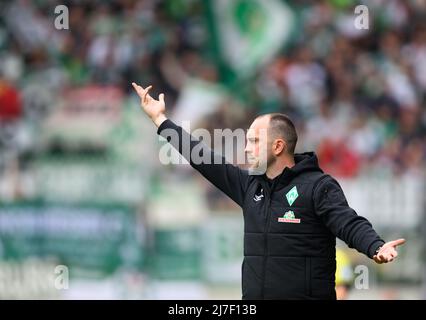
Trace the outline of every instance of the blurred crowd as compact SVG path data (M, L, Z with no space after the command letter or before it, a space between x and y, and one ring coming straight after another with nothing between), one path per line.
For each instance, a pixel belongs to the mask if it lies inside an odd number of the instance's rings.
M330 1L320 1L303 11L304 21L296 46L287 53L279 57L265 70L268 86L279 98L279 104L293 108L302 128L302 147L317 150L324 169L340 176L350 177L379 170L397 174L407 172L420 173L424 167L426 153L425 127L426 121L426 80L425 76L426 48L426 3L418 1L364 1L368 5L370 16L370 29L363 32L353 28L353 9L337 13Z
M355 1L329 0L305 1L287 1L299 17L293 40L274 59L260 68L250 81L245 82L247 95L243 105L225 105L207 120L212 128L248 126L255 115L264 112L285 112L293 118L299 130L300 141L297 151L316 150L325 171L341 177L353 177L363 174L416 174L425 169L426 156L426 0L392 0L358 1L369 7L369 30L358 30L353 27ZM130 83L154 84L153 95L164 91L168 110L173 110L187 76L212 83L225 83L214 55L212 39L206 17L206 1L178 0L56 1L40 1L19 0L0 2L0 136L1 164L7 162L7 154L22 157L37 154L38 130L65 88L94 85L119 87L131 99L132 95ZM53 8L60 4L66 5L69 10L69 30L55 30L54 25L55 14ZM242 112L234 112L233 108L243 108Z

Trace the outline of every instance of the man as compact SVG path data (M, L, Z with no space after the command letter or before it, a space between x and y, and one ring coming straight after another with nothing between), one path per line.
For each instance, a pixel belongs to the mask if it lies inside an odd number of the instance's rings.
M260 116L254 120L247 134L247 143L245 151L253 167L261 167L266 158L266 173L255 175L223 161L218 163L216 154L206 147L202 146L202 152L212 160L208 163L195 163L190 156L190 151L200 147L201 142L165 117L164 93L159 95L159 100L153 99L148 93L152 86L145 89L133 83L134 87L141 99L141 106L158 128L158 133L167 139L189 162L201 174L243 208L244 222L244 259L242 269L242 285L243 299L336 299L335 286L336 258L335 250L336 236L346 242L348 246L354 248L380 263L392 262L397 256L396 247L406 241L401 239L385 243L372 228L371 224L349 207L341 188L335 179L325 174L319 167L316 155L312 152L294 154L297 139L296 129L289 118L281 114L272 114ZM182 141L190 141L190 149L184 152ZM266 131L266 142L260 139L260 133Z

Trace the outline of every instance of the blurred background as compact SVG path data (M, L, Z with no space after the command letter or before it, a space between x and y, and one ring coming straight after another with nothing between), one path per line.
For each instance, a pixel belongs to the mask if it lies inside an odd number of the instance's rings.
M347 299L426 299L426 271L425 267L426 221L426 0L298 0L207 0L35 1L0 1L0 299L241 299L242 218L240 209L187 165L161 165L158 154L163 142L158 139L155 127L139 108L139 101L130 84L134 81L144 86L153 84L153 97L164 91L168 116L176 122L191 121L191 129L247 128L258 113L283 112L295 120L300 138L296 152L317 151L322 169L338 178L352 207L370 220L385 240L405 237L408 243L399 249L399 258L391 264L379 266L339 241L339 284L348 289ZM366 4L369 14L368 29L356 29L354 7ZM66 5L70 18L57 20L63 10L54 12L58 5ZM69 28L56 28L68 22Z

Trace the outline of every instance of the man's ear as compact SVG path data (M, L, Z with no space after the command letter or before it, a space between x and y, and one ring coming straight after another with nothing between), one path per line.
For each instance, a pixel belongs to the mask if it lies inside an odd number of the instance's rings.
M287 150L287 143L282 139L276 139L274 143L274 154L277 156L281 154Z

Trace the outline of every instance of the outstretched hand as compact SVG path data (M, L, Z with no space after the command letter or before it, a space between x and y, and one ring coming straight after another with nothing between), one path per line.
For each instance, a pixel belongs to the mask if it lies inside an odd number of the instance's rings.
M165 108L164 95L162 92L159 96L158 100L156 100L149 95L149 90L153 87L151 85L144 89L142 86L140 86L133 82L132 85L141 99L141 107L157 126L158 126L166 119L165 114Z
M386 243L381 247L379 251L373 258L376 263L380 264L390 262L394 260L397 256L398 254L396 250L396 247L405 243L407 241L404 239L399 239L397 240L391 241Z

